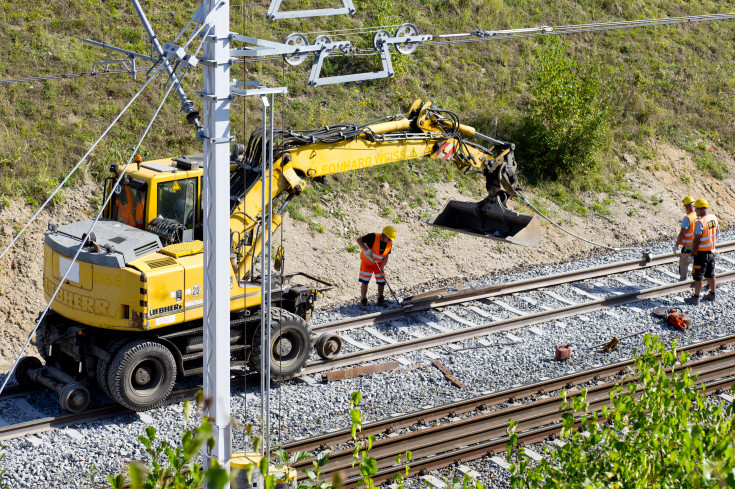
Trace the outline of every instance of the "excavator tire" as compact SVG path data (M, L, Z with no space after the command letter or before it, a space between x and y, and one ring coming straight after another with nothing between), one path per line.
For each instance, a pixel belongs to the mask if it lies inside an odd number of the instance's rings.
M40 368L42 365L41 361L35 357L26 356L19 361L15 369L14 375L19 385L29 385L34 383L28 375L29 370Z
M109 368L108 385L112 398L124 407L136 411L142 411L154 408L163 404L173 388L176 379L177 367L175 359L170 350L162 344L157 342L143 339L137 339L129 342L122 346L114 356Z
M272 308L270 343L270 375L272 380L285 380L296 376L301 370L308 359L312 346L310 328L304 319L297 315L280 308ZM259 326L253 340L251 361L250 365L259 370L262 362L261 333Z
M108 398L113 399L108 382L110 366L115 355L118 351L130 339L119 339L113 341L103 349L110 355L111 359L110 362L100 359L97 360L96 371L96 376L99 387Z

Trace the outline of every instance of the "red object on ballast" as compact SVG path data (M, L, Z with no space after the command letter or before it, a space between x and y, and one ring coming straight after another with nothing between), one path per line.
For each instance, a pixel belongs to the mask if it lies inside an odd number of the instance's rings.
M670 309L667 316L667 319L670 324L679 330L684 331L688 329L691 325L691 319L683 314L677 309Z
M571 355L571 345L563 345L558 347L557 348L555 354L555 359L558 360L566 360L570 359Z

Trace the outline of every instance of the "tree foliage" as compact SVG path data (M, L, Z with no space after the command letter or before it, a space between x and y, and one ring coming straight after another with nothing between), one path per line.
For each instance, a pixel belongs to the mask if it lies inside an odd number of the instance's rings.
M696 384L697 376L679 366L687 363L687 353L677 355L675 341L669 351L656 337L645 335L645 352L635 358L636 372L622 384L610 391L611 408L605 407L599 412L589 413L585 390L580 396L569 399L564 395L561 410L565 411L561 436L564 446L550 453L536 466L531 466L521 447L518 452L518 463L511 466L513 487L596 488L682 488L735 487L735 436L734 431L735 407L704 397L704 386ZM518 446L518 435L513 430L518 423L512 422L509 430L508 461Z
M533 180L549 178L555 180L595 169L595 155L605 142L608 130L608 108L601 80L601 70L598 65L590 63L583 65L577 57L566 54L567 44L552 40L541 52L534 71L530 88L531 100L521 124L519 133L516 137L519 161L523 161L523 171Z

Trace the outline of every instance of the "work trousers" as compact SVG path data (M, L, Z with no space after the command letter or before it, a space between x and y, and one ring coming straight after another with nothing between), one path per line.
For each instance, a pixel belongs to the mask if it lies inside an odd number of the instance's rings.
M686 281L688 273L693 261L693 257L689 249L683 248L680 253L679 258L679 267L680 281Z

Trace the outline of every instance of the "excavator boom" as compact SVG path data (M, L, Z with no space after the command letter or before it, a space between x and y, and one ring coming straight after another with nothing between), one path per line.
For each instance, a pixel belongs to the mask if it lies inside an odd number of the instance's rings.
M458 117L451 112L433 107L431 103L415 100L407 115L390 116L364 125L342 124L309 131L274 130L274 159L271 203L283 193L293 196L301 193L310 179L319 179L328 175L426 157L443 159L454 164L461 170L482 172L486 181L487 197L479 202L449 201L438 215L425 222L431 225L498 241L527 246L537 246L540 236L540 224L537 216L521 214L508 209L505 202L521 188L516 173L513 145L480 134L472 127L460 123ZM244 228L248 237L260 221L262 184L260 167L262 159L262 130L253 132L247 145L238 145L232 155L245 173L242 196L232 214L232 229ZM242 255L240 273L245 274L250 270L253 258L260 252L260 242L256 241L254 247ZM487 147L471 142L473 136L493 144ZM286 201L278 213L285 209Z

